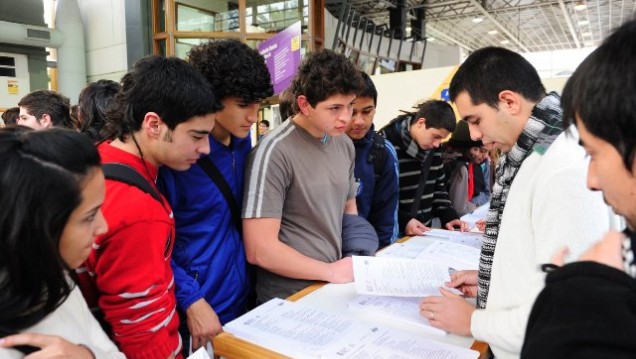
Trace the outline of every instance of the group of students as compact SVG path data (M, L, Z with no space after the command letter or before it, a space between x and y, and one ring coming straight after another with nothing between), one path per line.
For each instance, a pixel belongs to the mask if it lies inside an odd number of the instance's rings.
M418 236L429 229L435 216L445 228L466 230L449 198L440 143L460 126L467 126L472 141L481 140L480 148L500 150L478 271L453 272L449 286L462 290L462 297L441 288L441 296L423 298L419 311L435 327L487 342L497 358L633 356L635 268L632 230L636 226L634 144L635 55L636 20L623 25L583 62L565 86L563 98L546 92L535 69L520 55L502 48L477 49L462 64L450 83L450 96L463 120L458 126L452 108L444 101L427 101L414 112L397 117L376 134L372 123L378 96L371 81L342 56L326 49L306 54L290 87L292 117L266 135L252 150L249 135L261 101L274 93L262 55L236 40L221 40L193 48L187 60L150 56L135 63L108 104L101 107L103 124L92 136L57 128L34 131L18 125L0 129L0 308L0 357L15 358L40 349L41 357L106 358L180 358L190 350L209 344L225 323L244 313L250 304L290 295L317 280L340 284L353 281L352 259L343 255L348 244L372 237L376 246L390 244L401 233ZM20 101L20 121L32 127L57 120ZM547 276L540 270L564 244L579 262L562 266L564 253L557 254ZM628 230L603 235L620 224L603 200L627 220ZM476 307L465 297L477 297Z

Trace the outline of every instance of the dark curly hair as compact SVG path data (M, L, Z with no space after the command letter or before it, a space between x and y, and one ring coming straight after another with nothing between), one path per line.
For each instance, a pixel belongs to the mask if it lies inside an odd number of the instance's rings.
M106 121L106 116L112 105L115 97L121 87L117 82L103 79L95 82L92 82L85 86L80 93L78 103L79 118L81 123L80 132L84 133L95 141L100 141L99 133L104 126Z
M291 84L290 87L295 99L302 95L306 97L310 105L314 107L320 102L334 95L341 94L356 94L360 93L363 87L363 80L358 69L345 57L330 50L323 49L307 54L299 67L298 72ZM294 100L294 112L298 113L297 103Z
M121 87L107 116L107 122L102 132L105 138L117 138L124 141L126 137L140 130L145 115L149 112L157 113L170 130L175 130L176 126L189 120L194 117L201 116L217 112L220 108L212 88L202 75L183 60L172 57L167 58L151 55L137 61L129 72L122 78Z
M188 55L188 62L208 80L214 89L218 101L230 97L239 97L244 104L255 103L273 95L273 86L263 56L256 50L237 40L217 40L193 48Z
M70 99L54 91L48 90L36 90L24 96L17 105L20 107L24 107L28 113L34 116L39 121L46 114L50 115L53 126L64 127L74 129L75 127L70 115Z

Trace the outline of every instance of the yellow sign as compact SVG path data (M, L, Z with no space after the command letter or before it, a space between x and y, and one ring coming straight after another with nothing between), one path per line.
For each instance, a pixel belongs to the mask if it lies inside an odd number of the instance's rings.
M296 36L291 39L291 51L298 51L300 48L301 38L300 36Z
M7 80L8 93L12 95L18 95L19 91L19 86L18 81L14 80Z

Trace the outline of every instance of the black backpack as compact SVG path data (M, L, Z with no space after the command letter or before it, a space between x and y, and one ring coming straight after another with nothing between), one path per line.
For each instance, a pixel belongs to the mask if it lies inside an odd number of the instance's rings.
M151 195L156 200L164 206L163 202L160 195L155 189L138 171L127 165L120 163L105 163L103 166L103 171L106 179L118 181L137 187L142 191Z
M387 155L387 151L383 136L377 132L375 132L373 138L372 147L368 154L367 161L374 164L374 176L376 183L381 175L386 161Z

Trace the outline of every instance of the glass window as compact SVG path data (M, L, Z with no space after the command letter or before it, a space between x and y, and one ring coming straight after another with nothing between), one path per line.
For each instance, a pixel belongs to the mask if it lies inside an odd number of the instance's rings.
M361 54L359 55L358 64L358 68L364 72L370 75L374 75L375 65L375 58L367 55Z
M193 7L179 3L177 3L176 12L177 24L176 29L179 31L214 31L214 22L216 13L210 10L202 9Z
M176 39L175 56L180 58L185 59L190 49L200 44L209 42L209 39L192 39L180 38Z
M179 31L193 31L216 32L239 32L239 23L238 0L234 1L230 0L213 0L211 1L199 1L196 7L180 3L176 3L176 29Z
M270 33L276 33L281 31L298 21L303 21L302 25L306 27L307 21L307 17L302 14L308 14L308 3L303 3L302 9L299 9L299 4L298 0L281 1L279 0L246 0L246 12L247 16L246 21L248 33L257 33L261 32Z

